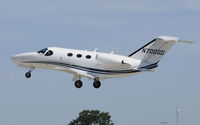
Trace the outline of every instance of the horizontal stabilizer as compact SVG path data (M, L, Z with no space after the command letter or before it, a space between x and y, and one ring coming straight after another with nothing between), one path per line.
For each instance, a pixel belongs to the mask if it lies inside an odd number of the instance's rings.
M136 69L140 71L141 71L154 72L156 71L152 69Z
M183 42L191 44L192 43L196 43L194 41L190 41L182 40L178 40L178 42Z

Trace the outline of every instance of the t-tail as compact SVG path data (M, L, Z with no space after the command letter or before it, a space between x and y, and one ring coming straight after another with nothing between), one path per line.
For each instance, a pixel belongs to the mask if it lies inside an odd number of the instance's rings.
M175 37L165 36L161 36L157 38L148 43L133 53L128 56L132 58L133 58L139 61L140 61L138 68L138 69L143 70L150 70L157 67L158 66L158 62L163 58L173 45L177 42L181 42L192 43L191 41L179 40L179 38Z

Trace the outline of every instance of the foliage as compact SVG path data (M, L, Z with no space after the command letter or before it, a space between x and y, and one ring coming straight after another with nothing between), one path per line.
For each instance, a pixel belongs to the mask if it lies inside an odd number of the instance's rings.
M68 125L114 125L114 122L113 124L110 118L111 118L111 117L108 112L101 112L97 110L83 110L83 111L79 113L79 117L76 119L70 122Z

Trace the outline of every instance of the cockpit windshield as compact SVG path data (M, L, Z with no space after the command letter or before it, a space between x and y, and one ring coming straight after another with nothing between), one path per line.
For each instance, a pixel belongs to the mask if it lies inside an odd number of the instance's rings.
M38 53L42 53L43 54L49 49L46 48L44 49L43 49L39 51L38 52Z
M53 51L52 50L48 50L48 52L46 52L45 56L49 56L53 55Z
M40 54L45 54L45 56L49 56L53 55L53 51L52 50L48 50L48 48L44 48L46 49L43 49L37 52Z

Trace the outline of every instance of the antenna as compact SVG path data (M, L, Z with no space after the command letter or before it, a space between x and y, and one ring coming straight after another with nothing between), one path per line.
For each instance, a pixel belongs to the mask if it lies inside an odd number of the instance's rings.
M180 111L183 111L182 107L179 106L181 105L177 105L176 112L176 117L177 125L179 125L179 115Z
M95 52L99 49L97 48L95 48L94 51Z

